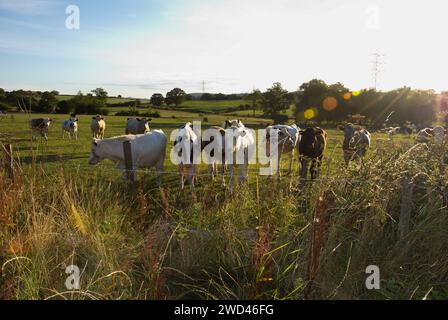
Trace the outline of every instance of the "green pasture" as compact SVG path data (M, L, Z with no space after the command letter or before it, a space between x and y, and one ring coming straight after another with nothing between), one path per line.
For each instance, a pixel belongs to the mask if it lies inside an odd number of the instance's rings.
M62 122L69 116L61 115L35 114L12 114L0 121L0 133L3 141L13 140L14 153L17 160L26 171L32 164L37 164L41 167L47 169L62 167L72 170L78 170L87 174L95 169L87 164L91 148L92 136L90 126L92 116L79 115L79 124L78 140L71 140L66 136L62 139ZM207 115L201 115L185 112L166 110L161 110L161 118L153 118L150 124L151 129L160 129L164 131L168 138L173 130L180 127L188 121L202 121L203 128L221 124L232 117L217 114ZM327 175L331 175L339 166L343 158L341 147L343 136L341 131L334 129L327 129L329 137L326 159L323 166L327 171ZM53 120L49 130L48 141L40 139L31 142L31 133L28 125L30 118L49 117ZM126 122L128 117L108 116L106 120L106 138L124 135ZM272 123L268 120L248 117L240 117L247 127L255 129L263 128ZM371 153L376 152L378 147L388 147L392 145L387 139L386 135L374 133ZM112 169L110 162L105 161L97 168L108 168L103 173L114 176L119 174ZM174 173L177 169L169 162L169 155L171 144L168 144L165 171ZM413 143L410 138L401 137L396 139L394 143ZM281 168L285 171L288 165L288 157L284 156ZM294 164L294 175L298 174L298 162L296 157ZM200 170L202 174L207 172L206 165L201 165ZM257 173L258 165L252 165L250 171Z

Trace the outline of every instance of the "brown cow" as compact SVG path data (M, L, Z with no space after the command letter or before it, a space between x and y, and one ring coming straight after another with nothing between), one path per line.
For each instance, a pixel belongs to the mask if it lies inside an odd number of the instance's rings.
M300 176L302 183L306 180L309 162L311 159L311 164L310 171L312 180L316 179L318 175L320 169L323 156L326 149L328 133L319 127L312 127L305 130L300 130L301 138L299 145L299 156L301 165Z

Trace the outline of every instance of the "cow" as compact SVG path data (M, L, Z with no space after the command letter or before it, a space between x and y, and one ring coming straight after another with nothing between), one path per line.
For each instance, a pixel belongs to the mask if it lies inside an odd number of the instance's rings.
M321 164L325 150L326 150L327 140L328 135L326 131L318 127L311 127L300 131L301 138L299 144L299 157L301 165L300 174L300 178L302 183L306 181L309 161L311 160L311 164L310 171L312 180L316 179L320 170Z
M244 128L245 127L241 120L227 120L220 126L225 130L232 127L240 128Z
M30 126L32 133L32 139L34 140L36 136L40 135L40 136L46 140L48 140L48 133L49 127L52 121L52 119L48 118L40 118L38 119L34 119L30 120Z
M191 191L194 191L195 176L197 168L197 164L195 164L197 157L200 156L201 144L199 136L194 132L192 123L189 122L179 130L176 134L174 144L174 151L178 154L180 162L178 165L178 169L181 176L181 181L180 186L181 190L184 190L185 184L185 175L190 187ZM198 154L194 154L196 150Z
M401 129L400 127L392 127L390 128L386 128L386 132L390 140L393 140L394 136L400 133Z
M71 140L72 139L77 140L78 124L78 120L75 115L75 117L70 117L72 118L63 121L62 126L62 139L64 139L65 135L67 132Z
M157 172L158 184L161 187L161 176L163 172L167 140L166 136L162 130L155 130L149 133L141 135L129 135L116 137L102 140L94 138L93 140L90 158L88 163L91 165L96 165L105 159L108 159L114 163L117 169L122 170L125 177L126 171L125 159L123 149L123 144L126 140L131 142L132 158L132 169L134 170L138 168L150 168L155 167Z
M91 127L93 138L98 139L104 139L104 136L106 128L106 123L104 117L98 115L92 118Z
M288 174L292 174L292 165L294 157L294 152L296 149L298 153L298 147L300 139L300 129L294 124L290 126L288 125L275 125L267 127L266 132L266 145L267 155L270 156L270 150L271 138L273 135L277 135L278 146L277 153L278 151L277 174L279 180L281 176L281 158L282 154L289 154L289 169Z
M138 134L142 134L146 133L150 131L149 125L148 123L153 119L149 119L145 117L146 118L128 118L125 132L127 135L130 134L136 135Z
M344 154L344 159L347 167L351 161L355 159L362 159L366 155L367 151L370 147L371 141L371 136L369 132L365 129L359 126L349 123L344 126L338 126L339 129L344 132L344 141L342 147Z
M421 143L426 143L430 141L434 135L433 129L431 128L426 128L419 131L416 137L416 142Z
M211 133L210 137L203 137L201 144L201 148L205 159L208 166L208 174L213 182L218 172L218 166L221 165L221 183L224 188L226 184L225 179L225 168L226 170L225 161L225 134L226 132L224 128L215 126L207 130ZM215 138L220 139L220 143L216 145L216 147L209 150L205 150L209 145L215 141ZM217 145L221 146L221 149L217 149ZM215 152L217 153L215 158Z
M441 126L435 126L437 127L423 129L417 134L416 138L416 142L419 143L427 143L431 141L433 141L436 145L440 146L444 144L445 140L445 135L448 134L448 130Z
M225 153L226 155L225 164L229 166L230 176L230 191L233 192L234 184L234 172L236 167L239 173L238 178L240 184L247 180L249 163L249 159L251 158L251 151L253 151L255 147L255 138L252 131L244 126L242 122L238 120L234 121L228 121L224 124L227 128L225 130ZM230 124L230 127L227 126Z
M447 132L444 127L440 126L437 126L432 129L434 137L433 139L435 144L438 146L440 146L444 144L445 140L445 136Z

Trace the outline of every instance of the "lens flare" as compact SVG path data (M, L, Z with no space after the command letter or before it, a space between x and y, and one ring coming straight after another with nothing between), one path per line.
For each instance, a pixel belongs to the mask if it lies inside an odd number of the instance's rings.
M317 109L315 108L311 108L307 109L304 113L304 115L305 119L310 120L316 117L317 115Z
M336 98L332 97L326 97L323 102L323 106L324 110L328 111L332 111L337 108L338 104L338 102Z
M343 99L347 101L351 99L352 95L350 92L348 92L343 95Z
M360 91L355 91L351 93L353 94L352 95L355 97L359 96L361 93Z

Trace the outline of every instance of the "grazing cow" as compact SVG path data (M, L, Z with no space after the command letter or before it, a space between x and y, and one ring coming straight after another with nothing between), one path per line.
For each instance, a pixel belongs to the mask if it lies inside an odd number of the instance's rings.
M233 191L234 183L234 173L236 167L238 171L239 183L242 183L247 180L250 155L250 153L255 147L255 139L252 131L246 128L241 121L237 120L238 121L231 121L231 126L225 129L225 149L226 157L225 164L229 165L230 177L230 190ZM238 155L243 156L243 159L239 159ZM228 126L229 121L225 122Z
M359 126L349 123L344 126L339 126L339 129L344 132L344 141L342 146L344 154L344 159L347 166L349 165L350 161L354 160L355 158L359 160L366 155L367 151L370 146L371 140L371 136L369 132L365 129Z
M126 170L123 148L123 142L130 141L131 145L133 166L133 170L140 168L150 168L155 167L157 172L159 187L161 184L161 176L163 172L166 148L167 144L167 139L163 131L159 130L155 130L151 132L143 135L129 135L111 138L102 140L98 139L93 140L92 148L89 163L91 165L96 165L104 159L109 159L114 163L117 169L122 170L125 176Z
M106 123L103 116L98 115L97 116L92 118L91 127L93 138L98 139L104 139L104 136L106 128Z
M65 134L67 132L70 138L70 139L74 139L77 140L78 124L78 119L75 117L71 117L71 118L64 121L63 120L62 129L62 137L64 140Z
M191 191L194 191L194 185L195 175L197 168L197 164L194 163L196 158L201 155L193 153L197 150L200 154L201 147L200 140L196 133L194 132L192 123L189 122L178 131L175 138L174 144L175 150L181 160L178 166L179 172L181 176L181 182L180 186L181 190L184 190L185 182L185 175L190 186Z
M268 156L270 156L270 140L273 135L277 135L278 139L278 160L277 175L280 180L281 173L281 158L282 154L289 154L289 169L288 173L291 174L292 170L292 165L294 157L294 152L297 148L298 153L298 144L300 140L300 129L294 124L290 126L288 125L279 125L269 126L266 130L266 148Z
M386 132L390 140L393 140L394 136L400 133L401 128L399 127L392 127L390 128L386 128Z
M52 119L48 118L41 118L37 119L33 119L30 121L30 125L32 132L32 137L33 141L34 139L37 135L39 135L46 140L48 140L47 134L48 134L49 127L52 121Z
M201 148L203 152L208 165L208 173L210 178L214 181L215 177L218 172L218 165L221 165L221 181L223 188L225 185L225 134L226 132L224 128L215 126L209 129L215 131L214 135L210 136L206 141L207 137L203 137ZM209 145L215 141L215 138L221 139L220 143L221 149L219 150L212 149L210 150L205 150ZM215 151L221 153L215 157Z
M145 117L146 118L130 118L127 120L127 124L125 133L128 134L134 134L134 135L138 134L142 134L146 133L150 131L149 125L148 123L153 119L149 119Z
M313 180L317 178L325 150L326 150L327 140L328 135L326 131L318 127L312 127L300 131L301 139L299 143L299 156L301 165L300 176L302 182L306 181L307 174L309 161L311 160L311 165L310 169L311 177Z

